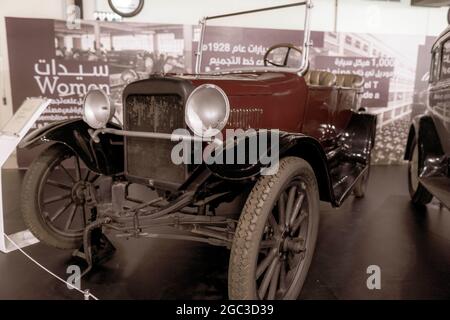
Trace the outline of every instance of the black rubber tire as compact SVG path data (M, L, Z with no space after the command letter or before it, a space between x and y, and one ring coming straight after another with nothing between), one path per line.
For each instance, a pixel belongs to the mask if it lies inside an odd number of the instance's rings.
M39 186L47 170L53 166L57 162L64 158L73 154L69 148L61 144L54 144L45 150L33 161L26 174L23 181L20 206L23 218L26 225L37 239L48 245L60 249L75 249L80 248L82 241L82 237L65 237L55 232L47 225L40 212L39 203Z
M319 194L317 182L313 169L305 160L295 157L288 157L280 160L278 173L270 176L262 176L254 186L245 204L236 229L234 240L232 245L229 265L228 282L229 298L233 300L253 300L257 299L255 274L260 243L269 214L272 210L280 194L293 177L301 176L306 185L309 205L309 214L313 225L308 233L307 245L309 241L307 253L305 257L304 272L297 282L295 293L285 299L290 300L297 299L303 286L313 255L317 238L319 223Z
M412 179L411 175L414 174L419 175L419 169L420 171L419 165L417 172L412 173L412 164L413 160L414 152L420 152L417 146L417 142L415 139L412 143L409 156L408 169L408 187L412 203L415 205L422 206L427 204L431 202L433 198L433 196L419 181L416 189L414 185L413 187ZM421 158L419 153L418 157Z
M354 196L357 198L364 198L366 191L368 182L370 175L370 163L366 171L356 184L353 190Z

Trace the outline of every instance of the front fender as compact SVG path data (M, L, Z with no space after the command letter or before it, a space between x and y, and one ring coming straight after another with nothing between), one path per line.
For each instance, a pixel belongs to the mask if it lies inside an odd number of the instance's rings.
M310 164L316 176L319 190L320 200L323 201L329 202L335 207L339 205L334 193L327 159L325 152L319 141L314 138L301 134L286 134L282 140L280 152L280 157L294 156L302 158Z
M204 152L206 165L215 175L221 178L229 180L246 180L258 176L263 171L272 165L278 165L281 136L283 133L273 130L247 130L249 131L233 133L236 135L227 138L226 142L222 145L209 145Z
M410 130L408 137L408 140L405 152L405 160L411 160L411 153L414 141L417 141L419 153L418 163L419 167L419 177L425 177L448 176L448 159L443 149L437 128L432 116L430 114L426 114L414 118Z
M248 159L249 149L249 139L241 138L219 150L215 154L218 159L223 159L223 163L213 163L207 165L213 174L223 179L230 180L242 180L253 179L263 174L276 174L279 159L289 156L294 156L302 158L310 164L314 171L319 185L320 199L336 204L335 198L332 189L332 185L325 153L318 140L303 134L282 132L276 131L278 133L273 135L268 135L261 140L268 139L268 144L258 144L257 156L252 159ZM241 150L246 150L246 160L245 164L238 164L236 155L243 152ZM226 161L231 148L234 159L233 163ZM250 135L251 137L255 136L260 139L263 131L257 131ZM275 146L269 142L275 142L279 145ZM249 137L247 133L243 136ZM241 146L246 143L245 147ZM272 133L275 131L267 131Z
M34 131L25 137L19 146L21 148L32 148L45 143L61 143L72 149L74 153L80 157L89 169L100 174L107 175L121 174L124 170L124 150L123 137L108 134L100 135L100 143L96 143L92 140L88 131L90 128L82 119L76 120L66 120L53 123ZM121 129L117 125L110 123L108 128Z

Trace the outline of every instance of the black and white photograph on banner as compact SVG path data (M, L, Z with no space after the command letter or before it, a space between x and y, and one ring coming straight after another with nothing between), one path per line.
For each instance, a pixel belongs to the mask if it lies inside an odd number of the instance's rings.
M0 273L0 300L152 300L152 305L171 316L209 318L243 316L258 318L290 315L278 300L289 300L288 308L293 308L303 300L450 300L450 193L449 144L450 4L443 0L260 0L234 1L206 0L47 0L34 7L24 0L2 0L0 10Z
M192 70L191 61L186 65L185 56L191 58L192 53L190 43L186 45L185 39L190 40L191 26L186 27L182 25L138 23L127 24L114 22L93 21L89 23L85 22L81 23L79 28L75 29L62 20L55 20L55 52L56 60L104 63L104 73L110 77L109 86L110 93L117 109L118 117L122 118L122 89L131 82L147 78L152 74L181 73Z

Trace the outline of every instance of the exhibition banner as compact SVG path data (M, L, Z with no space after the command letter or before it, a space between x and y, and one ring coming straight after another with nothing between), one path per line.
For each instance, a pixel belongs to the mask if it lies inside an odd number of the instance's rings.
M282 43L290 43L302 48L304 36L303 31L295 30L284 30L253 28L230 27L218 26L208 26L204 41L203 50L203 58L201 70L204 72L241 67L260 67L264 66L263 58L268 49L274 45ZM324 37L324 33L312 31L311 38L314 46L323 47Z
M13 108L15 112L27 97L40 97L53 98L54 102L35 124L34 129L55 121L80 117L83 97L91 88L101 88L109 94L120 118L122 111L122 92L127 83L146 78L153 73L192 73L195 66L195 51L197 47L200 31L198 26L166 24L91 21L84 21L76 28L60 20L17 18L6 18L6 24ZM417 36L322 32L313 31L311 36L313 44L310 56L310 69L325 70L339 74L358 74L365 78L365 84L362 105L379 117L379 130L373 158L374 163L401 163L408 127L416 90L426 90L429 59L427 52L433 39L429 37ZM219 26L209 26L205 35L201 71L213 71L237 68L262 66L264 54L271 46L281 43L290 43L300 46L303 40L303 32L298 30L284 30ZM20 166L27 166L35 154L19 150L18 157Z

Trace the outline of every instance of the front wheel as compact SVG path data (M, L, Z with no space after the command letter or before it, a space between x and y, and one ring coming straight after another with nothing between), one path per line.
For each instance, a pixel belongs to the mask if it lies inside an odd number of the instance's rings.
M315 247L318 232L319 220L319 195L317 181L313 170L309 164L301 158L287 157L280 161L278 174L261 177L255 185L247 200L237 226L231 252L229 270L229 297L236 300L249 299L296 299L299 295L305 281Z
M100 176L86 168L78 157L67 146L56 144L44 150L30 166L24 178L21 197L21 209L24 222L33 234L44 243L60 249L75 249L81 247L84 228L93 217L87 207L88 196L93 193L96 181Z

